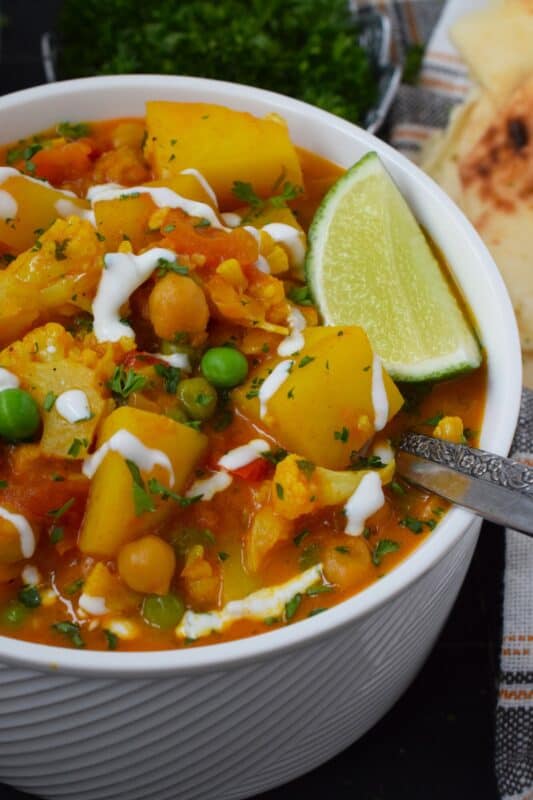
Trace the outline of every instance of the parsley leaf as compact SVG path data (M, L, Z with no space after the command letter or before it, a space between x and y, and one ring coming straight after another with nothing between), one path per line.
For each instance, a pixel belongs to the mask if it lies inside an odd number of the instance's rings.
M157 375L161 377L164 381L165 387L165 391L170 394L176 394L178 384L181 377L181 370L178 368L170 365L158 364L154 364L154 370Z
M53 407L58 396L53 392L49 391L46 395L43 402L43 406L44 410L50 412Z
M41 604L41 597L39 592L36 586L26 586L19 590L18 594L18 598L21 603L28 608L38 608Z
M342 442L345 443L347 442L349 437L349 432L348 430L344 425L340 431L334 431L334 439Z
M73 646L77 648L81 648L85 647L85 643L82 638L80 632L80 627L78 623L74 623L70 621L63 621L54 624L50 627L69 638Z
M422 422L423 425L433 427L439 424L439 422L443 419L444 415L442 412L437 412L434 416L427 419Z
M288 296L290 300L296 304L304 306L313 306L313 301L310 295L310 291L308 285L303 286L295 286L289 291Z
M108 629L103 629L103 632L106 638L108 650L113 650L117 649L119 641L117 635Z
M304 459L296 459L296 464L299 470L305 474L308 479L312 475L316 468L314 463L308 460Z
M88 440L84 438L80 439L81 438L74 438L66 454L74 458L75 458L79 455L82 448L88 448Z
M300 606L302 599L302 595L298 592L290 601L286 603L285 608L285 617L287 621L293 618L297 611Z
M170 272L175 274L187 276L189 273L188 267L180 264L176 261L170 261L163 258L159 258L156 267L156 273L157 277L162 277Z
M198 495L191 497L182 496L172 491L159 482L156 478L151 478L148 482L149 491L153 494L159 495L165 500L172 499L182 507L187 507L201 499L202 495Z
M145 512L151 512L155 511L155 505L146 490L145 485L138 467L133 461L126 459L126 464L132 476L132 488L135 513L138 517Z
M56 129L59 136L70 139L77 139L89 136L90 134L90 126L86 123L82 122L78 123L65 122L59 122Z
M72 507L75 501L74 496L65 502L61 507L54 509L48 511L47 514L55 519L56 521L63 517L66 512Z
M400 547L399 543L393 540L387 539L382 539L377 541L372 552L372 561L375 566L380 566L383 556L389 553L396 552Z
M142 390L147 385L148 380L144 375L137 373L132 369L125 369L122 365L118 365L115 369L113 374L107 385L117 400L123 402L134 392Z
M54 246L55 244L55 260L59 261L67 259L67 255L66 250L69 243L70 239L67 238L59 241L55 241Z

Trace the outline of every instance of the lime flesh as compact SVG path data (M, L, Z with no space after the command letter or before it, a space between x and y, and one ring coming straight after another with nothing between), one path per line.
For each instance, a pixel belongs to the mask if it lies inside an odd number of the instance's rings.
M481 352L477 341L423 233L402 196L375 153L370 152L341 177L328 193L318 209L310 229L306 270L309 286L326 325L359 325L365 329L374 349L393 378L402 381L418 381L442 379L474 369L481 364Z

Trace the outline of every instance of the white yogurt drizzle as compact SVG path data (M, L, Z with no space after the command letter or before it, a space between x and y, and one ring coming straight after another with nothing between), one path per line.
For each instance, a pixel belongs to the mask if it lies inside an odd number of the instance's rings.
M202 501L209 501L218 493L228 488L231 484L233 480L232 476L224 470L212 473L208 478L195 481L186 493L186 497L196 497L200 496Z
M113 183L92 186L87 193L87 198L93 205L98 202L118 199L132 195L143 194L148 194L156 206L160 208L178 208L184 211L189 216L207 219L213 228L227 230L222 224L214 210L207 204L185 198L167 187L153 187L141 185L132 187L126 187Z
M4 368L0 367L0 392L12 388L18 388L20 384L19 378L8 370Z
M267 412L267 403L278 390L286 380L295 361L289 360L284 360L277 365L269 376L264 381L260 387L258 395L260 406L260 418L263 419Z
M10 512L6 509L0 506L0 517L11 523L16 529L18 533L21 553L24 558L31 558L34 553L36 545L35 535L27 519L22 515Z
M258 270L266 274L270 274L270 267L266 258L259 253L257 261L253 264ZM242 227L256 240L259 250L261 245L261 241L260 230L252 226L247 225Z
M237 214L233 212L225 212L220 214L222 220L228 228L233 228L237 227L241 224L242 218Z
M281 617L287 604L296 594L304 592L322 579L322 564L317 564L283 584L262 589L252 593L243 599L228 602L220 611L201 613L187 611L175 631L177 637L182 638L196 639L214 632L220 632L232 625L236 621L241 619L262 620L271 617Z
M374 412L374 427L377 432L384 428L388 421L389 405L383 377L383 369L380 357L374 354L372 366L372 386L371 393Z
M254 439L246 444L233 449L229 451L222 457L218 460L218 465L224 469L230 471L239 469L257 460L257 458L270 449L269 445L264 439Z
M345 505L346 522L345 533L354 536L358 536L363 532L366 519L377 511L384 505L385 501L379 474L376 472L370 472L365 474L357 488Z
M10 193L5 190L0 190L0 218L4 220L16 218L18 210L18 204L14 197Z
M82 471L88 478L92 478L108 453L114 452L136 464L141 471L151 471L157 464L168 471L171 488L174 484L174 472L168 456L160 450L146 447L142 441L125 429L121 429L113 435L91 455L84 460Z
M86 594L87 593L82 593L79 598L78 605L84 611L94 616L100 616L108 613L108 609L106 605L105 598Z
M124 337L135 337L134 331L129 325L120 321L120 308L125 304L132 292L148 279L157 266L159 259L176 262L176 255L173 251L162 248L154 248L140 255L135 255L131 253L109 253L104 256L105 268L102 272L93 306L94 323L93 330L98 341L117 341Z
M290 330L290 334L282 340L277 349L277 353L283 357L293 355L304 347L305 341L302 333L306 326L306 320L302 313L297 308L292 307L289 313L287 321Z
M218 209L218 200L216 195L213 189L204 176L197 170L193 168L186 168L188 169L181 170L180 174L185 175L191 175L195 177L206 193L210 197L213 202L214 206Z
M87 396L82 390L77 389L73 389L64 392L57 397L55 404L55 408L58 414L70 423L74 423L91 418L91 410Z
M42 581L42 577L38 569L33 565L27 564L23 569L21 573L21 578L25 586L26 585L32 586L36 586Z
M154 357L165 362L173 367L182 369L190 372L191 368L189 356L185 353L176 353L168 354L154 353Z
M92 226L96 228L96 220L94 212L90 209L85 209L77 205L68 199L59 199L55 204L55 209L61 217L76 216L89 222Z
M389 443L390 442L381 442L374 445L372 449L372 454L376 456L381 460L383 464L388 465L394 458L394 452Z
M296 228L290 225L283 223L268 223L261 228L277 243L284 245L288 251L291 257L292 264L298 267L302 266L305 258L305 241L304 234Z

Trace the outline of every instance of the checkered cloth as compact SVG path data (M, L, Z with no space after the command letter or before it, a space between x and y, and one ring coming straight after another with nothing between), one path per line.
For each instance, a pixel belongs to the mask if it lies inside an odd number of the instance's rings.
M394 38L392 57L402 61L412 44L424 44L426 48L417 86L402 85L389 117L389 141L414 162L419 161L423 145L433 133L445 127L453 107L465 99L472 86L467 69L448 37L450 26L463 14L486 7L488 0L376 0L371 0L371 4L390 17ZM500 667L500 680L496 718L495 754L497 779L502 800L533 800L533 541L522 534L507 529L502 645ZM520 419L512 449L512 453L533 464L533 392L524 389Z

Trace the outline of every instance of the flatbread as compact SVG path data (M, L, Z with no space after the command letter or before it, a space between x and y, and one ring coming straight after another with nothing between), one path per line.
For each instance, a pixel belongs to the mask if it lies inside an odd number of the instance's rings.
M506 98L533 73L533 0L505 0L486 9L465 15L451 28L450 37L468 65L473 76L483 88L500 98Z

